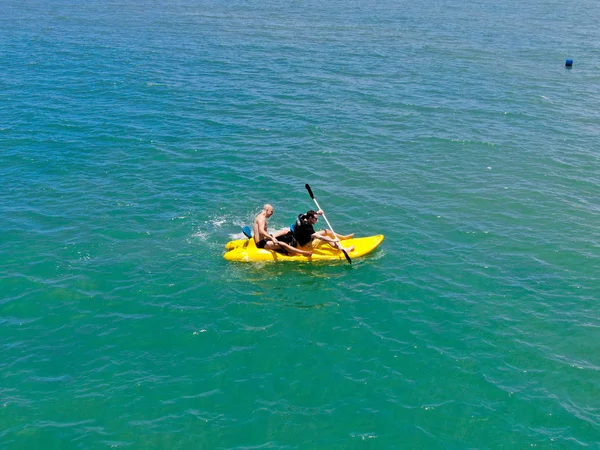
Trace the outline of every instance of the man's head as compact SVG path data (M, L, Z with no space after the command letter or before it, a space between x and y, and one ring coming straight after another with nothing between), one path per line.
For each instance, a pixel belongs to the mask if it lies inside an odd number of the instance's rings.
M309 222L310 223L314 225L318 220L318 214L317 212L313 210L309 210L306 214L306 218Z
M265 216L268 218L272 216L274 212L274 208L269 204L265 204L263 207L263 211L265 212Z

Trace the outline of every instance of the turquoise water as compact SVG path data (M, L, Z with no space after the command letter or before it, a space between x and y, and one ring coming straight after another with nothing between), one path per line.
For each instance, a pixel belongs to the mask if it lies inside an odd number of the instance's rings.
M0 5L0 407L0 447L10 449L163 448L167 449L526 448L597 448L600 441L600 203L600 112L600 5L596 2L396 2L150 1L98 2L7 0ZM314 206L303 187L308 182L338 233L384 234L387 238L374 254L349 264L231 264L222 259L225 242L238 237L266 201L276 206L270 228L287 227L297 214ZM564 68L566 58L575 60L571 71Z

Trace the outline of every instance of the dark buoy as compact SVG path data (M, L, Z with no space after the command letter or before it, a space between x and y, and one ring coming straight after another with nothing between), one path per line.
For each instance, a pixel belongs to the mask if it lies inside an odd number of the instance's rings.
M571 59L567 59L565 63L565 67L570 68L572 68L573 64L573 60Z

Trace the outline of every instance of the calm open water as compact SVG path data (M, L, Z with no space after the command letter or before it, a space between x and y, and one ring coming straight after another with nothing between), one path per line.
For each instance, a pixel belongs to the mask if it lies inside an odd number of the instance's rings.
M600 41L600 3L593 1L330 1L78 1L4 0L0 5L0 437L2 449L193 449L598 448L600 444ZM222 259L224 248L268 201L276 207L271 228L287 227L298 214L314 206L303 187L308 181L336 231L360 235L385 234L386 240L372 256L348 264L231 264ZM564 69L566 58L575 60L572 70Z

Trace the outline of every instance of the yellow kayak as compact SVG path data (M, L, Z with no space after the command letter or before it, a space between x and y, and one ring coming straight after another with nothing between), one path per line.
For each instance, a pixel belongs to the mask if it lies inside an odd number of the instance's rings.
M311 257L296 255L290 256L274 251L257 248L253 238L230 241L225 246L227 251L224 255L225 259L230 261L247 262L278 261L295 261L300 262L345 260L345 256L341 251L337 250L326 244L316 249L312 249L313 253ZM347 239L342 241L343 246L347 248L354 246L354 250L348 253L352 259L366 255L376 249L384 239L384 235L377 235L373 236Z

